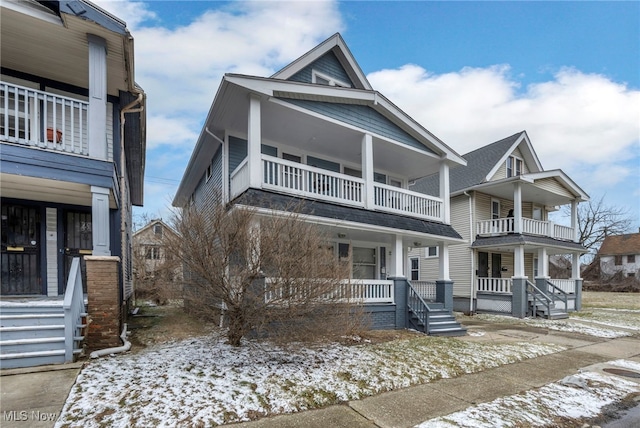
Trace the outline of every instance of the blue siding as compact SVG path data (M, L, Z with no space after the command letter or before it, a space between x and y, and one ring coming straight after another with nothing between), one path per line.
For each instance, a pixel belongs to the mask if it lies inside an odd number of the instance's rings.
M289 78L288 80L306 83L312 83L312 70L315 70L328 76L340 81L340 82L347 83L354 87L354 85L339 61L333 52L329 52L324 55L300 71Z
M282 100L306 109L363 129L392 139L411 147L435 154L435 153L392 122L381 114L367 106L313 101L282 98Z
M202 210L209 211L213 209L213 207L221 202L222 195L223 181L222 146L220 146L212 158L212 173L209 180L206 179L206 172L198 184L194 193L194 202L197 209Z
M229 138L229 155L228 159L229 173L230 175L237 167L247 156L248 152L247 151L247 140L231 136Z
M311 166L324 169L335 172L340 172L340 164L338 163L318 158L311 156L307 156L307 164Z

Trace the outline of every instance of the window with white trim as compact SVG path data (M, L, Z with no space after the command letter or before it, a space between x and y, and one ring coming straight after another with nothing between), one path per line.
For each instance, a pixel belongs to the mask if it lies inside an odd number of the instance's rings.
M425 258L437 258L439 255L438 246L428 246L430 247L425 247Z
M523 160L514 156L509 156L507 159L507 163L506 167L507 171L507 178L522 175Z
M417 257L413 257L411 258L410 259L410 279L416 281L420 280L419 279L419 258Z
M324 85L329 86L335 86L349 88L352 86L348 83L341 81L323 73L319 72L315 70L312 70L312 83Z

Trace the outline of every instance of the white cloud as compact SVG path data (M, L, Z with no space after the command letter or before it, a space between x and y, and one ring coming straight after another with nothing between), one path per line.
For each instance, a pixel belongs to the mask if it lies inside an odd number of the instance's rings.
M127 27L131 29L135 28L143 22L149 20L153 20L157 18L155 13L149 10L146 4L142 2L136 2L120 0L92 0L92 2L101 8L109 12L127 23Z

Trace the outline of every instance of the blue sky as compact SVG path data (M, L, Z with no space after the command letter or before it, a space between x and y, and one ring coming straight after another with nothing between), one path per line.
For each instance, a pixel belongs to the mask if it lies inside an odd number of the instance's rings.
M425 2L380 2L364 1L330 2L94 1L126 21L135 39L136 79L148 94L148 133L144 207L135 210L153 217L165 217L223 73L229 72L268 76L339 30L374 87L461 154L526 129L545 169L563 169L595 200L603 196L607 204L626 208L634 221L634 232L640 225L640 2Z

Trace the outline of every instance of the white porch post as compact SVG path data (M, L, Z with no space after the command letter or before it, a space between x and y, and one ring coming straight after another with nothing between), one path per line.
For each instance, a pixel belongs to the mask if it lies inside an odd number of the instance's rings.
M581 279L580 264L580 253L572 253L572 279L576 280L577 279Z
M518 234L522 234L522 203L521 182L514 182L514 193L513 197L514 203L514 233Z
M250 93L249 98L247 153L249 172L249 186L252 188L261 188L262 176L261 153L261 100L259 95Z
M369 209L373 209L375 204L374 189L374 176L373 157L372 136L369 134L365 134L362 139L361 155L362 167L362 176L365 182L364 199L365 208Z
M92 239L93 241L92 256L111 256L110 245L110 233L109 210L109 189L95 186L91 186L92 198Z
M439 280L450 281L449 262L449 257L448 244L441 242L439 245Z
M514 278L526 278L524 267L524 247L521 245L519 245L514 248Z
M87 34L88 45L89 93L88 130L89 156L96 159L107 160L106 128L107 102L107 44L104 39L95 35Z
M439 195L443 202L441 217L443 222L449 225L450 221L450 191L449 170L449 166L445 158L440 161L439 178Z
M394 277L405 277L404 270L405 259L404 254L404 248L403 243L402 236L396 235L395 239L394 256L394 266L395 272Z
M575 199L571 201L571 226L573 229L574 236L573 241L578 243L579 239L579 229L577 211L578 203Z
M549 278L548 269L548 256L547 251L545 247L538 249L538 277Z

